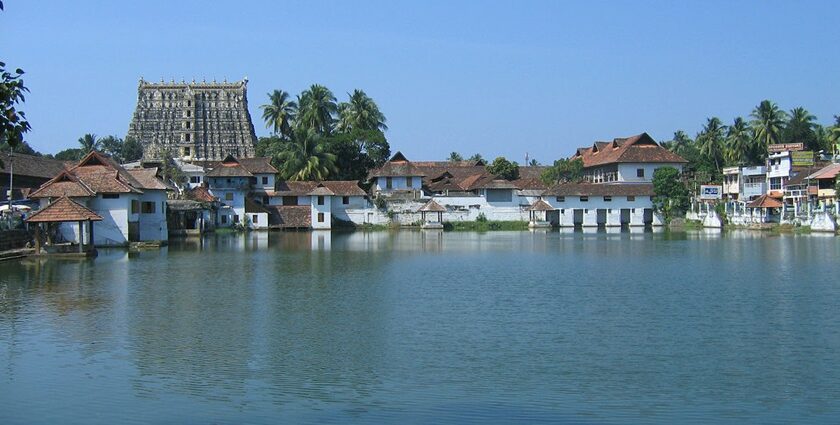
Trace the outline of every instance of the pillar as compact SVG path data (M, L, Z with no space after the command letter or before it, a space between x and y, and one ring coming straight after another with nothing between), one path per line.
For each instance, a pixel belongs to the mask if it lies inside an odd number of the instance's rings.
M93 249L95 243L94 234L94 222L89 220L88 222L89 232L88 238L89 242L89 249Z
M79 253L83 252L84 235L83 232L83 221L78 221L79 241L78 239L79 245L78 251Z

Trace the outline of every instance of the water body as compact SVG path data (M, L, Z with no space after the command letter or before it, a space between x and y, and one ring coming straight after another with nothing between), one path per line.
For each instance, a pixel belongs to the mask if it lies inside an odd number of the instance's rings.
M838 423L840 410L840 238L752 233L570 233L548 232L435 233L405 231L396 233L257 233L175 241L163 250L134 253L109 249L90 261L35 260L0 264L0 424L213 423L611 423Z

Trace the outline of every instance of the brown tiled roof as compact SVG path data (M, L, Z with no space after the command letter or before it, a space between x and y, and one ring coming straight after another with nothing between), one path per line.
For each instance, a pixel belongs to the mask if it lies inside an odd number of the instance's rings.
M308 205L302 205L300 206L267 206L266 208L269 212L269 225L273 227L282 228L307 228L311 227L311 207Z
M308 181L277 181L275 184L275 196L305 196L317 186L318 182Z
M536 201L533 204L526 208L526 210L531 211L552 211L555 209L544 200L540 199Z
M64 195L44 208L34 213L25 220L28 222L64 222L87 221L101 221L102 217L86 207L65 196Z
M592 147L579 149L573 158L582 158L584 167L589 167L617 163L687 163L685 159L661 146L646 133L626 138L617 138L610 142L595 142Z
M245 200L245 205L244 205L246 213L269 213L269 211L262 205L256 202L250 198L246 197Z
M425 174L416 168L402 153L398 151L393 155L391 159L380 167L369 172L368 179L376 177L412 176L424 176Z
M271 165L270 158L266 157L257 157L253 158L238 158L239 164L252 174L277 174L278 170Z
M320 184L327 188L337 196L365 196L366 192L360 188L357 181L324 181Z
M543 190L549 187L539 178L522 178L512 181L512 182L518 189L523 190Z
M808 176L809 179L835 179L840 172L840 164L831 164Z
M140 189L141 184L121 165L111 157L96 151L91 151L74 166L70 168L71 172L81 177L85 173L89 173L93 174L102 172L104 170L111 170L116 171L116 178L120 184L115 186L113 182L107 182L106 186L111 184L113 188L124 184L130 186L130 191L142 193ZM94 186L93 189L98 191Z
M321 185L316 186L311 192L308 193L308 195L317 196L330 196L334 195L334 191L333 193L330 189Z
M187 197L190 199L203 202L214 202L219 199L212 195L207 187L203 186L198 186L187 192Z
M448 210L436 202L432 199L431 199L419 209L418 212L445 212Z
M545 191L543 195L550 196L654 196L653 184L606 184L584 183L560 183Z
M544 171L551 168L551 166L519 166L519 179L533 179L540 180L541 176Z
M126 171L137 180L141 189L160 190L171 190L171 188L158 178L158 168L139 168L135 169L131 169Z
M92 190L77 177L65 169L48 182L43 184L40 188L29 194L29 197L33 199L42 198L50 198L66 196L73 197L87 197L94 196L95 192Z
M765 194L754 200L747 205L748 208L780 208L784 205L779 201Z
M66 168L65 162L61 161L37 156L15 153L12 162L13 169L15 176L28 176L46 179L51 179ZM10 161L8 152L0 152L0 173L9 174Z
M221 163L221 164L216 165L213 169L206 173L206 177L253 177L253 174L240 164Z

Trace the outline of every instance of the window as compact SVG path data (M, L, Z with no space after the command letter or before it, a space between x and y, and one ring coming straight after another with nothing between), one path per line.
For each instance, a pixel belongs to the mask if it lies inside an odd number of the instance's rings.
M268 205L269 203L269 196L263 196L262 198L262 202L264 205Z
M412 188L413 186L413 178L411 177L406 177L406 185L408 188Z
M638 170L637 168L637 176L638 178L642 178L645 177L645 173L643 168L639 168Z
M132 200L131 203L131 214L138 214L140 209L140 202L137 200Z
M298 205L298 197L296 196L283 196L282 199L282 205Z
M185 147L184 150L184 156L190 156L190 149L189 147Z
M191 117L191 111L189 110L186 111L186 116L189 117Z
M105 193L102 196L103 199L117 199L119 198L119 194Z
M191 101L188 100L187 105L189 107L191 107Z
M606 202L610 202L612 201L612 197L610 196L604 196L604 201Z
M201 177L199 176L190 176L190 183L197 184L201 182Z
M556 202L565 202L565 196L557 196L556 198Z
M588 196L581 196L580 198L580 202L588 202Z
M238 224L240 220L239 216L238 215L234 215L233 218L233 222L236 224Z
M634 202L635 200L635 196L627 196L627 201L630 202Z
M318 213L317 218L317 219L319 223L323 223L324 221L324 213Z
M191 123L192 122L188 121L184 123L186 124L185 125L186 129L191 129Z
M342 204L346 205L349 204L349 196L343 196L342 199Z
M393 187L392 177L386 177L386 189L392 189Z
M227 224L228 220L228 216L226 215L222 215L221 218L221 223L223 224Z
M143 201L141 205L141 213L144 214L151 214L155 213L155 203L153 202L147 202Z
M254 224L258 224L258 215L254 214L253 216L252 214L252 223Z
M324 205L324 196L318 196L317 199L317 204L320 205Z
M262 177L262 183L263 185L267 185L268 183L269 178L267 176L263 176L265 177Z
M229 192L225 193L225 200L228 201L233 201L234 197L234 195L232 192Z
M185 140L186 142L190 142L191 138L191 136L188 132L186 135L185 133Z

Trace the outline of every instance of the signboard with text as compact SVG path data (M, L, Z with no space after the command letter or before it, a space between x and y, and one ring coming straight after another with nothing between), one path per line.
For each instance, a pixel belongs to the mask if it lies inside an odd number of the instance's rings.
M801 151L797 152L791 152L791 165L793 166L804 167L813 166L815 162L814 159L814 155L813 151Z
M699 198L706 200L716 200L722 198L722 186L718 185L701 185Z
M801 151L805 148L803 143L787 143L785 144L772 144L768 146L768 152L773 153L783 152L788 151Z

